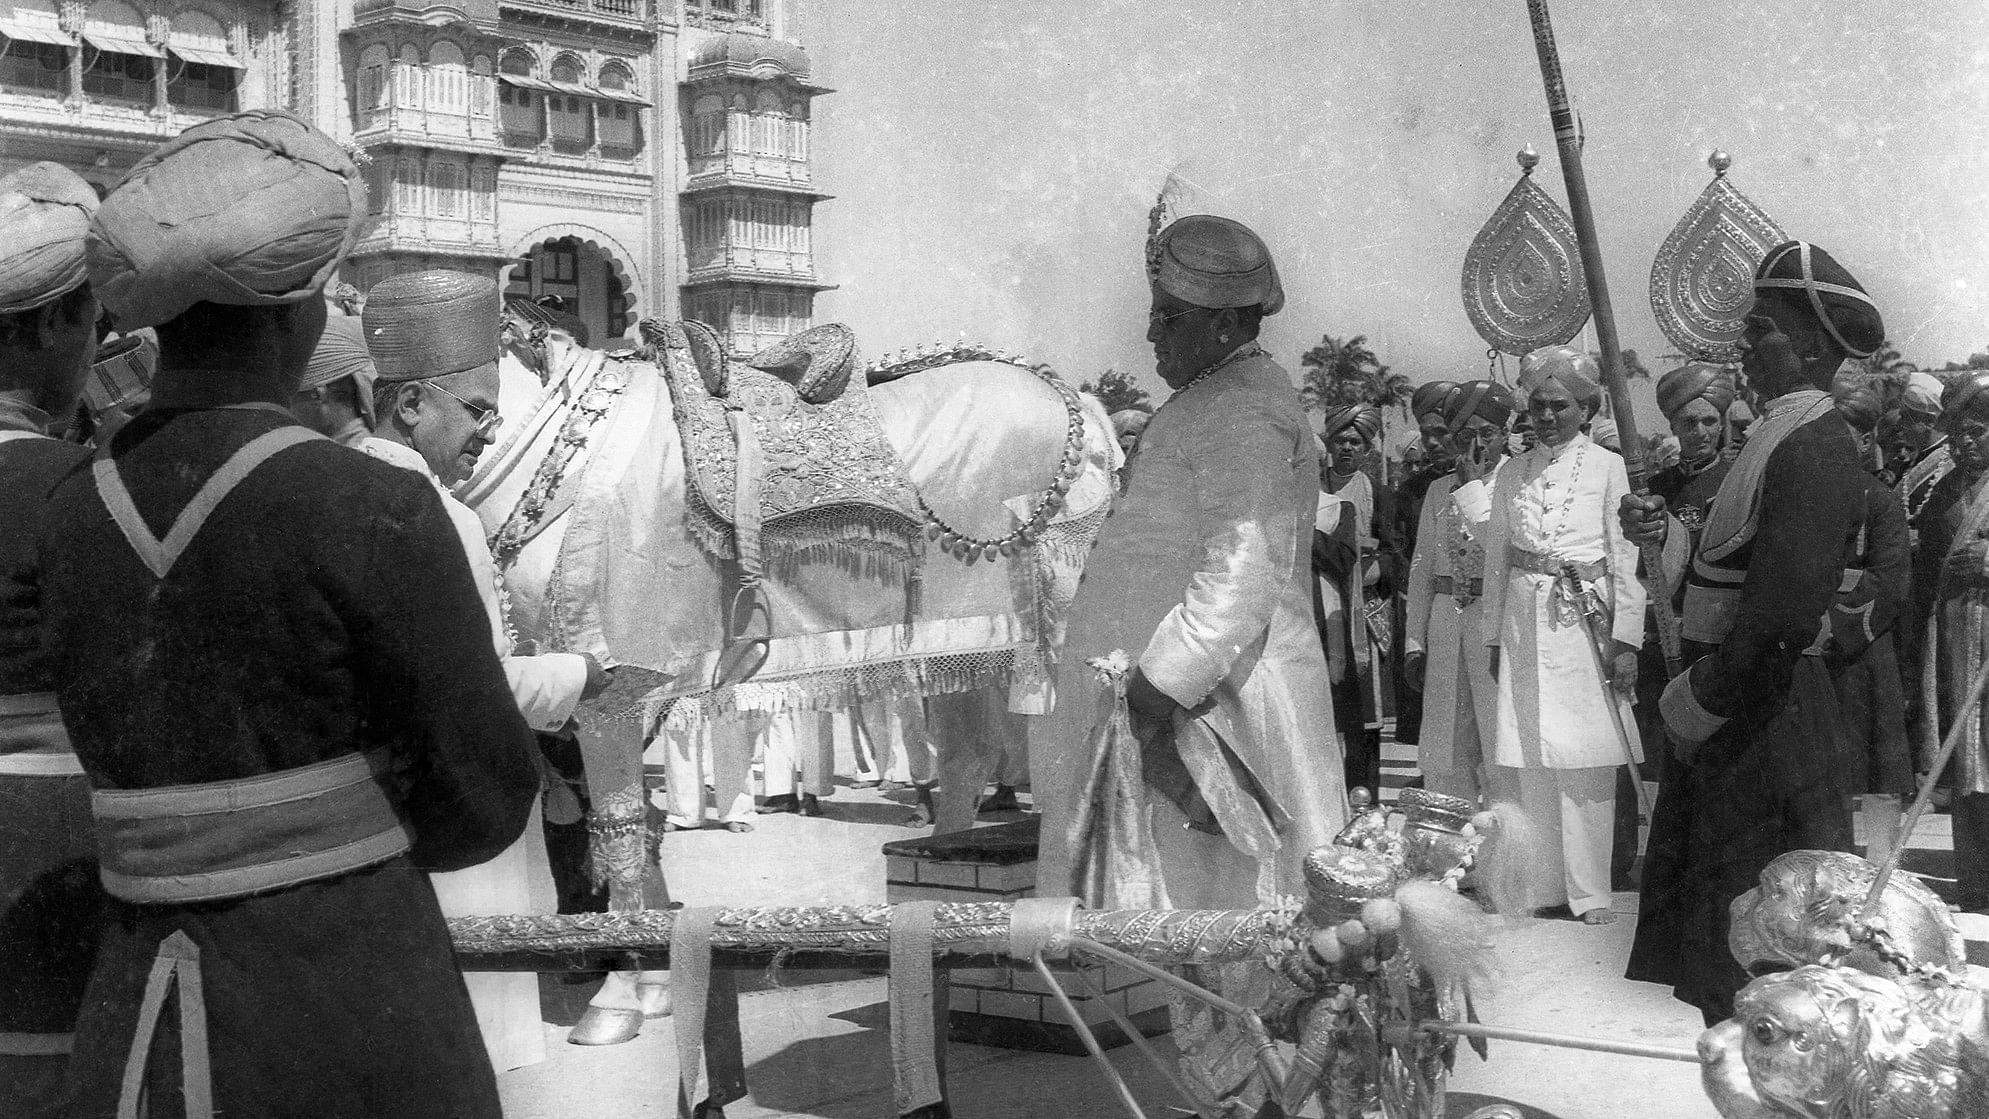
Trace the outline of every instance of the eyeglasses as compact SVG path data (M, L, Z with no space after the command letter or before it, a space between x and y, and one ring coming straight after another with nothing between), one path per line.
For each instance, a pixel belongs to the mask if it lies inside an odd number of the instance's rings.
M430 381L422 381L422 385L427 388L431 388L461 403L472 415L476 423L475 432L479 435L488 436L495 433L501 422L499 410L493 406L480 406Z
M1202 309L1195 307L1188 307L1182 310L1169 314L1156 309L1149 312L1148 321L1150 326L1164 326L1172 321Z

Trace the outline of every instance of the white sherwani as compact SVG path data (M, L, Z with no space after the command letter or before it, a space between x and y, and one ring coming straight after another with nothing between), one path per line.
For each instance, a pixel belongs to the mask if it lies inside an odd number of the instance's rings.
M1484 562L1486 642L1501 649L1497 688L1495 779L1510 778L1518 785L1522 807L1540 836L1560 836L1537 866L1530 887L1534 907L1568 905L1576 915L1611 906L1610 856L1613 840L1616 769L1626 762L1619 724L1633 752L1639 747L1629 700L1608 688L1598 657L1610 657L1609 639L1639 647L1643 638L1645 591L1636 577L1637 548L1621 534L1616 512L1629 483L1621 457L1579 435L1557 448L1542 444L1505 462L1496 473ZM1608 570L1593 582L1609 628L1597 650L1583 620L1564 617L1555 596L1556 577L1515 564L1519 551L1583 565L1606 560Z
M1490 477L1455 487L1455 475L1445 475L1431 483L1422 506L1406 596L1405 652L1425 654L1424 711L1418 746L1419 766L1431 791L1476 800L1484 786L1487 762L1485 746L1497 724L1497 686L1490 669L1482 589L1472 594L1470 582L1482 578L1484 546L1492 511Z
M1186 829L1183 815L1164 796L1146 795L1166 900L1179 908L1253 907L1278 892L1303 895L1302 858L1311 848L1328 843L1346 818L1344 778L1320 637L1313 616L1309 542L1319 501L1317 444L1288 374L1265 354L1246 358L1177 393L1153 417L1129 466L1129 488L1107 521L1077 591L1058 673L1057 706L1031 755L1032 784L1044 813L1038 890L1047 896L1069 889L1072 856L1067 833L1090 759L1083 758L1101 687L1085 660L1123 649L1157 688L1188 708L1210 701L1207 724L1218 727L1289 816L1273 857L1262 867L1223 837Z
M365 440L359 449L390 463L422 474L433 482L461 539L474 582L482 596L498 652L521 714L535 730L550 731L565 725L578 703L587 680L586 662L579 655L559 653L516 657L503 606L502 581L487 545L479 517L441 486L416 450L378 437ZM536 804L521 838L491 861L459 871L430 875L444 915L450 917L509 914L550 914L557 911L557 898L544 841L540 809ZM545 1060L545 1040L536 974L471 973L464 976L493 1065L500 1072Z

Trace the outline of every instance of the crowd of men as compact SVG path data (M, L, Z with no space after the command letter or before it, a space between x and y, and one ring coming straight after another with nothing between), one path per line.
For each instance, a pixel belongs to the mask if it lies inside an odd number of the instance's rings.
M551 911L541 813L576 822L533 732L556 732L609 678L592 656L522 650L507 627L501 580L476 516L450 495L498 432L500 300L491 280L438 270L393 277L365 295L328 289L365 216L361 175L337 145L289 113L257 110L200 124L145 158L106 199L53 163L0 177L0 711L0 1086L20 1114L132 1115L144 1104L197 1116L497 1116L495 1073L543 1054L534 977L459 974L443 916ZM1638 494L1613 439L1596 359L1563 346L1527 354L1513 387L1489 379L1421 385L1412 401L1424 463L1396 487L1366 472L1381 422L1371 405L1338 408L1315 430L1288 374L1255 340L1284 293L1271 248L1239 222L1192 215L1159 230L1148 247L1149 341L1171 396L1148 418L1120 423L1130 455L1070 615L1053 710L1033 730L1026 775L1043 822L1038 889L1102 906L1248 907L1305 891L1303 856L1347 823L1350 788L1379 794L1381 720L1392 706L1431 792L1512 805L1543 840L1526 899L1533 910L1604 924L1635 855L1640 772L1659 783L1629 977L1666 984L1717 1022L1746 980L1725 949L1728 907L1777 853L1852 847L1850 797L1864 794L1879 849L1940 734L1965 722L1951 776L1962 905L1989 907L1989 743L1971 697L1989 641L1989 371L1892 383L1837 376L1884 337L1879 311L1847 269L1807 241L1776 246L1757 268L1739 370L1687 364L1656 385L1677 454ZM157 372L123 410L79 410L103 331L156 340ZM1249 1064L1185 1031L1180 1047L1207 1083L1233 1088ZM1087 750L1119 698L1139 753L1131 769ZM638 1024L663 996L646 972L617 1009ZM705 822L702 781L673 791L681 824ZM823 784L793 785L791 758L780 790L798 806ZM1742 436L1731 415L1744 394L1760 415ZM1114 652L1127 658L1120 679L1093 667Z

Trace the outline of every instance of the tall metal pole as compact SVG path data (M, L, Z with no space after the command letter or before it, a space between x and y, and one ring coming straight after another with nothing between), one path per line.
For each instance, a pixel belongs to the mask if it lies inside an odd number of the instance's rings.
M1528 0L1528 8L1550 114L1592 308L1592 320L1601 354L1602 378L1609 398L1632 489L1640 495L1649 493L1644 441L1639 435L1630 398L1589 195L1582 164L1582 142L1566 86L1546 0ZM1669 678L1679 672L1677 620L1664 593L1661 549L1647 545L1642 552Z

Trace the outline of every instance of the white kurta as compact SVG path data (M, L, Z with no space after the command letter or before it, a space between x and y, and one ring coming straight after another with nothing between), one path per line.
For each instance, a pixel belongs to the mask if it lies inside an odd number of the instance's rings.
M1610 621L1610 636L1634 648L1642 644L1646 593L1636 577L1637 548L1621 534L1616 510L1629 485L1622 458L1579 434L1558 449L1542 445L1506 461L1496 474L1484 562L1485 617L1497 625L1485 641L1501 648L1494 761L1501 766L1571 769L1622 766L1624 756L1607 702L1616 702L1633 749L1638 745L1629 702L1608 689L1583 622L1562 620L1552 606L1553 577L1511 565L1510 547L1581 563L1606 559L1610 568L1597 585Z
M475 583L483 599L498 653L522 715L535 730L552 730L564 725L578 704L587 679L586 662L578 655L557 653L526 657L513 655L511 632L504 617L502 583L476 515L440 485L416 450L378 437L366 440L359 448L375 457L426 476L434 484L459 535ZM511 914L551 914L557 912L557 897L546 850L539 805L535 804L522 836L494 859L464 870L430 875L442 910L446 917ZM547 1055L536 974L471 973L464 976L494 1068L500 1072L543 1061Z
M1185 829L1180 813L1163 798L1148 796L1167 899L1177 908L1248 906L1270 901L1267 893L1303 894L1302 859L1311 848L1328 843L1346 818L1345 787L1321 643L1314 621L1309 543L1319 502L1317 445L1288 374L1268 356L1241 360L1177 394L1155 413L1130 464L1130 483L1085 565L1058 671L1057 706L1030 752L1033 787L1044 814L1039 881L1046 896L1069 882L1071 859L1067 831L1090 759L1084 756L1100 686L1085 660L1122 649L1160 690L1189 708L1211 700L1215 718L1290 817L1273 862L1261 867L1223 838Z
M1475 800L1485 785L1486 744L1497 724L1497 687L1490 669L1483 596L1469 594L1469 580L1482 578L1484 544L1491 515L1491 479L1475 480L1455 489L1455 475L1443 475L1430 485L1423 503L1406 596L1405 651L1425 653L1424 704L1418 749L1419 766L1431 791ZM1451 579L1452 593L1437 590L1438 579Z

